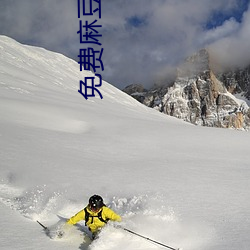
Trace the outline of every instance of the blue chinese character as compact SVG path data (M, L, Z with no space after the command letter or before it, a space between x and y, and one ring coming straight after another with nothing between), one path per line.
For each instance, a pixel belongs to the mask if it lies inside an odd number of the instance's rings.
M96 72L96 68L100 68L101 66L102 72L104 69L104 67L101 59L103 51L103 47L101 50L102 51L96 51L92 48L88 48L86 49L80 49L80 53L78 56L80 60L79 60L78 64L80 64L80 71L82 71L82 66L84 69L85 70L90 70L91 66L94 71L95 72ZM100 62L100 66L99 66L96 65L96 61ZM99 53L100 53L99 57L97 58L96 59L96 54Z
M98 76L99 78L100 83L97 85L95 85L94 81L95 77L85 77L85 81L80 80L80 84L78 92L87 100L89 96L90 97L95 97L95 90L99 95L102 100L103 98L103 97L99 90L97 88L102 86L102 76L100 74L96 74L97 78ZM88 82L90 82L90 84L88 87ZM83 90L83 86L84 88L84 93Z
M80 43L92 43L100 45L102 44L98 42L100 40L96 39L96 37L100 37L103 35L99 34L98 34L99 32L94 28L102 27L102 25L93 25L98 21L96 20L89 24L88 21L85 21L85 25L82 25L82 21L80 20L79 22L80 26L80 30L76 33L79 34L80 34ZM86 32L84 36L83 34L83 29L81 28L85 28ZM85 40L83 39L84 37L85 39ZM88 31L91 30L90 32ZM89 40L90 39L92 40Z
M96 12L98 11L99 13L99 18L101 18L101 0L78 0L78 18L80 18L81 14L81 1L82 3L82 9L83 15L92 15ZM98 7L93 10L93 5L92 3L93 1L97 3Z

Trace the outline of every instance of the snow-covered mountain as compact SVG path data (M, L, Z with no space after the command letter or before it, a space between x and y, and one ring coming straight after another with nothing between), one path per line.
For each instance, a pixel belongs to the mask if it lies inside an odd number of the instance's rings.
M122 216L123 226L145 236L175 248L180 247L186 250L210 250L214 249L227 250L235 249L248 250L250 245L249 235L250 201L249 141L250 134L242 131L215 129L194 126L142 105L131 97L105 82L100 89L104 99L98 97L85 100L78 92L79 80L86 76L93 76L89 71L80 73L78 64L62 55L39 48L22 45L8 37L0 36L0 201L1 221L0 248L7 250L12 249L35 249L130 250L142 249L146 250L163 249L160 246L122 230L109 225L102 231L99 238L92 244L84 234L84 222L68 230L62 239L49 239L35 220L39 220L51 228L59 221L58 215L68 218L84 207L88 201L89 196L96 193L102 195L106 204Z
M234 128L241 129L249 129L250 125L250 109L248 105L250 101L248 100L250 87L249 68L242 70L228 71L223 73L215 71L213 67L208 50L204 49L188 58L177 70L177 77L171 86L158 86L154 87L148 91L146 90L142 91L132 84L123 90L134 97L139 101L164 113L181 119L194 124L212 127Z

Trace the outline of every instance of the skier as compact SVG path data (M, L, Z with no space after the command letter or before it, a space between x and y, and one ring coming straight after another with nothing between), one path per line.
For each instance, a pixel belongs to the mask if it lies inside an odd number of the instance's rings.
M94 195L89 198L89 203L86 207L70 218L67 222L67 224L71 225L75 224L81 220L85 220L85 224L89 229L92 233L92 238L94 239L97 235L101 228L105 226L106 223L110 220L119 222L121 221L121 217L112 210L110 208L106 207L101 196L97 195Z

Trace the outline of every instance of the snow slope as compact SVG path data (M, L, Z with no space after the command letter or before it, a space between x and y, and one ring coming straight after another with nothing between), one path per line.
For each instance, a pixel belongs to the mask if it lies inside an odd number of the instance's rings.
M0 198L1 224L0 249L47 249L134 250L141 249L145 250L162 249L162 247L109 225L102 231L99 238L92 245L84 233L84 224L70 228L63 239L50 239L36 222L38 220L53 228L59 220L58 215L68 218L84 207L87 203L89 196L96 193L102 195L107 205L113 209L123 217L122 226L172 247L180 247L186 250L209 250L216 249L225 250L250 250L250 200L250 182L249 149L250 136L248 132L199 127L188 124L143 106L132 98L105 82L100 90L103 95L102 101L99 97L86 100L77 92L79 80L87 76L91 76L91 72L80 72L77 63L61 55L39 48L22 45L7 37L0 35Z

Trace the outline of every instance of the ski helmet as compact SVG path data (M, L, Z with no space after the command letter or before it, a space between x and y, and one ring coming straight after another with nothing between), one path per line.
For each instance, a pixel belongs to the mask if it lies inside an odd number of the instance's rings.
M98 195L94 195L90 197L89 201L89 205L91 209L96 210L97 210L103 207L104 204L103 201L102 197Z

